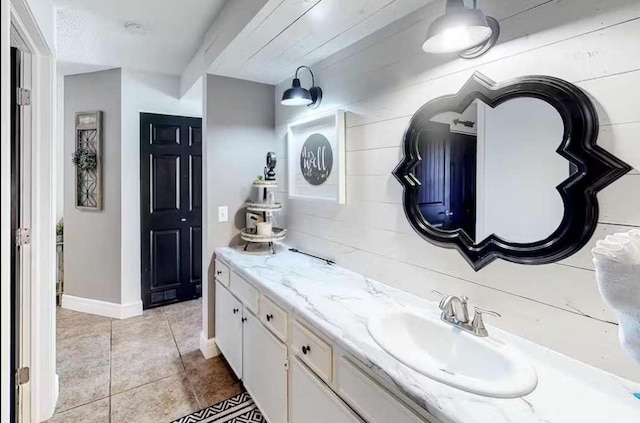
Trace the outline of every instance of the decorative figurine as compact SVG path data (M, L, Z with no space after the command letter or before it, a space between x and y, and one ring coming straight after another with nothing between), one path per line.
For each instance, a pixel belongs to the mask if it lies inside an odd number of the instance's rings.
M276 179L275 166L276 168L276 153L274 152L268 152L266 158L266 162L267 166L264 169L265 180L272 181Z

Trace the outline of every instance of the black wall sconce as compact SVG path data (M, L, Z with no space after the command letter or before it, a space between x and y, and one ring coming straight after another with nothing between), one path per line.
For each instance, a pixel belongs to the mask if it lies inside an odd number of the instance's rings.
M467 59L475 58L482 55L495 45L499 37L500 29L498 21L492 17L488 17L477 7L476 0L473 1L473 8L466 7L463 0L447 0L445 14L436 19L429 27L426 39L422 46L424 52L440 54L457 52L460 57Z
M320 105L322 98L322 91L320 87L316 86L313 73L309 67L305 66L301 66L296 69L295 76L292 83L292 87L286 90L283 94L281 104L287 106L301 106L305 105L311 108L316 108ZM308 90L302 87L297 73L303 68L308 70L312 78L312 85Z

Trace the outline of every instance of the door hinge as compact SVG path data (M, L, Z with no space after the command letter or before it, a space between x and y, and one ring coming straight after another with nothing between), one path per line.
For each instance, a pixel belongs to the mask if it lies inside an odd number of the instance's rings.
M284 363L284 368L287 372L289 369L289 359L286 359Z
M16 371L16 383L18 386L23 385L29 382L30 380L30 368L28 367L21 367L23 368L18 368Z
M27 106L31 104L31 92L29 89L21 88L17 88L17 95L16 99L18 105L21 106Z
M20 228L16 230L16 246L22 246L30 244L30 229L28 228Z

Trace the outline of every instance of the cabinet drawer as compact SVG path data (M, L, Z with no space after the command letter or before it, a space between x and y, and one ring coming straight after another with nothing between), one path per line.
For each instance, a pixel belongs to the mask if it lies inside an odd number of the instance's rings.
M259 291L254 287L235 273L236 272L231 272L230 277L230 290L236 297L242 301L246 308L257 314L259 309Z
M310 331L297 321L294 321L292 332L292 347L295 353L320 377L326 381L332 380L332 347Z
M369 423L429 423L429 421L420 417L409 409L363 372L342 356L337 361L337 378L338 394Z
M225 286L229 288L230 278L230 271L229 267L217 259L215 261L215 279Z
M290 408L289 423L363 423L324 383L309 371L305 367L299 359L292 360L290 393L289 400ZM393 418L386 423L394 422Z
M287 325L288 317L287 312L277 305L267 297L262 296L260 302L260 314L262 322L281 340L286 342L287 338Z

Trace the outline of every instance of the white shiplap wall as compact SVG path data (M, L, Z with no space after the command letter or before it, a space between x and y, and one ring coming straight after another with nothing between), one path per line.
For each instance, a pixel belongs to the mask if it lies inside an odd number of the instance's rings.
M444 9L444 0L438 0L313 66L325 96L320 110L281 107L278 100L291 81L283 81L276 89L276 129L279 155L286 158L286 125L294 120L336 108L347 110L347 204L343 206L307 200L286 200L285 215L290 234L288 241L296 247L333 258L341 265L407 291L435 300L432 289L454 294L467 294L475 304L501 312L504 318L489 322L550 348L632 380L640 381L640 367L629 359L618 344L614 314L601 301L596 285L588 247L560 263L540 266L523 266L497 260L476 274L456 251L438 248L422 240L410 227L401 208L401 187L390 173L400 159L402 135L411 116L424 103L438 96L456 92L475 70L499 82L522 75L541 74L563 78L585 89L598 109L601 126L599 144L640 170L640 109L636 104L640 89L640 1L628 0L484 0L481 5L502 23L501 43L483 57L473 60L427 55L420 48L428 24ZM640 173L636 169L599 194L601 220L592 242L606 234L640 226Z

